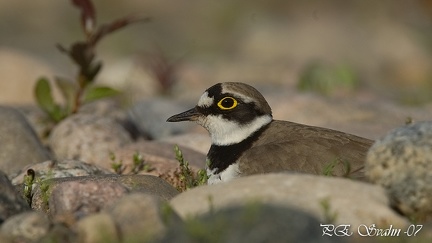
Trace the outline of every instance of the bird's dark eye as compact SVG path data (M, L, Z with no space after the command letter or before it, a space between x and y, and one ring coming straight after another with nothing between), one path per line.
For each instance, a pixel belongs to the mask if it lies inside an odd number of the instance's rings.
M220 100L217 104L220 109L224 110L228 110L232 109L236 107L238 103L237 100L231 97L224 97L224 98Z

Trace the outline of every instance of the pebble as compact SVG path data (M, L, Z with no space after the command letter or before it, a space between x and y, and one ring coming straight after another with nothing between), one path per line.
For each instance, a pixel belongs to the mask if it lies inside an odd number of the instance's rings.
M384 190L379 186L342 178L290 173L281 173L279 174L268 174L243 177L224 183L206 186L197 187L182 193L171 200L170 204L173 208L183 219L204 214L212 210L216 210L235 205L245 205L251 202L258 202L266 205L270 204L297 208L313 215L325 223L331 221L336 224L350 224L353 229L363 224L368 225L374 224L379 225L386 225L390 222L395 226L406 227L408 222L391 209Z
M46 149L42 144L36 134L23 115L14 108L4 106L0 106L0 169L12 177L16 173L23 167L27 165L41 162L50 159L50 155Z
M1 225L0 232L5 235L13 239L17 242L23 241L26 242L36 242L40 239L47 234L51 227L51 223L47 215L41 212L30 211L11 216L6 222Z
M13 185L16 185L24 183L24 177L29 169L35 170L35 179L39 179L41 180L57 178L72 177L94 175L107 174L111 174L111 172L105 169L97 167L97 166L80 161L78 160L66 159L64 160L50 160L35 164L27 166L22 169L20 173L11 180Z
M381 185L386 189L386 193L390 196L393 206L408 217L423 221L432 219L432 122L419 122L417 123L408 125L392 130L386 135L376 141L369 151L367 157L365 171L366 175L371 182Z
M86 217L82 219L77 222L74 228L77 233L77 242L90 243L100 243L104 242L107 243L111 243L120 242L120 237L114 221L112 217L107 213L96 213Z
M167 123L166 120L171 116L187 110L193 107L195 104L185 104L177 100L173 100L160 98L153 98L151 99L145 99L138 102L131 107L128 112L128 116L131 121L136 124L140 132L153 139L158 139L172 135L184 133L197 125L191 123L187 124L171 123Z
M160 199L150 195L142 193L131 193L121 198L111 205L105 208L104 211L108 213L114 220L122 238L122 242L146 242L152 239L160 237L164 234L168 226L177 224L181 222L180 217L171 212L168 212L163 203Z
M162 243L177 242L177 243L200 242L222 242L229 243L246 242L251 243L272 242L276 243L295 242L316 243L345 242L343 238L323 236L319 220L311 215L296 209L265 204L264 205L251 203L243 207L237 206L229 207L225 208L189 219L182 224L177 224L173 227L171 227L162 239L155 241Z
M88 163L97 165L102 168L111 169L110 155L123 146L133 141L127 130L118 122L114 118L107 116L100 116L92 114L87 114L83 113L70 116L58 124L52 131L49 140L50 147L58 159L71 159L80 160Z
M49 214L54 218L67 217L71 216L75 219L78 219L90 214L98 212L106 205L119 198L128 192L127 188L118 183L113 182L70 180L59 183L49 191Z
M19 195L8 179L4 172L0 171L0 224L10 217L19 213L24 212L30 209L28 204L24 199L22 195Z
M46 211L48 206L51 215L64 215L66 214L73 215L73 218L80 218L92 212L98 212L106 203L110 203L114 198L118 198L131 192L140 192L152 195L164 201L169 200L179 193L176 189L167 182L160 178L149 175L114 175L98 175L62 178L57 178L46 180L42 184L49 187L44 190L41 189L41 185L37 184L34 190L32 201L32 208L41 211Z

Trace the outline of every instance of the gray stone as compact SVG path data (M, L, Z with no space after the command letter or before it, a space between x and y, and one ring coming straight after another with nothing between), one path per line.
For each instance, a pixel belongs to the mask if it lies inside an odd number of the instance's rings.
M157 242L174 242L178 243L199 242L222 242L229 243L246 242L251 243L272 242L276 243L289 242L322 243L329 242L345 242L342 237L335 237L323 236L319 221L311 215L295 209L277 206L256 204L251 203L250 205L224 208L215 212L211 212L194 218L189 218L182 224L177 224L170 228L163 238Z
M35 171L35 176L41 180L57 178L69 177L84 176L95 175L110 174L111 172L105 169L97 167L97 166L77 160L64 159L66 160L51 160L40 163L29 165L23 168L20 173L11 180L14 185L20 184L24 183L24 177L27 173L27 170L32 169Z
M75 227L77 234L78 242L93 243L114 243L120 241L116 226L114 221L112 217L107 213L97 213L86 217L80 220L76 223Z
M134 106L130 108L128 115L131 121L135 123L141 133L146 135L153 139L157 139L175 134L180 134L185 132L196 126L194 123L185 124L171 123L166 123L167 119L174 114L179 113L194 106L191 104L185 104L181 103L177 100L172 100L154 97L156 98L143 100L134 104Z
M26 105L22 106L18 106L15 108L24 115L29 123L32 127L35 132L43 145L47 145L48 141L48 136L51 130L55 127L56 123L52 120L50 119L48 114L45 112L39 107L35 105Z
M130 174L134 165L132 159L135 153L139 153L142 157L144 164L150 168L149 170L142 170L137 173L139 174L152 175L160 177L176 187L180 185L178 173L179 169L179 162L175 159L174 144L172 144L154 141L146 141L142 140L137 142L127 145L122 148L117 150L115 154L116 156L116 161L122 161L124 171L121 173L126 174ZM189 162L189 166L194 172L205 167L206 155L180 145L179 147L184 155L184 159Z
M58 159L74 159L97 165L103 168L111 169L110 154L114 152L120 147L132 142L132 139L126 129L118 122L114 118L110 117L99 116L91 114L76 114L67 118L57 125L52 131L49 139L49 143L51 148Z
M51 228L47 235L42 238L39 242L49 242L74 243L79 242L76 233L69 227L66 224L62 223L55 223Z
M174 187L169 184L164 180L158 177L149 175L128 175L120 176L113 175L109 176L104 176L102 180L111 181L115 181L121 184L127 188L132 192L140 192L152 195L165 201L171 199L175 196L179 194L179 193Z
M178 215L177 215L172 212L166 211L168 209L163 208L163 201L151 195L140 193L133 193L123 197L104 210L114 219L122 237L122 242L146 242L152 239L160 237L166 230L166 226L180 223L181 221Z
M179 193L176 189L160 178L148 175L94 175L92 176L70 177L50 179L43 181L42 184L37 184L34 190L32 201L32 208L36 210L47 211L49 208L51 214L63 214L67 213L73 215L73 217L79 218L92 212L96 212L107 203L111 203L113 198L118 198L129 192L140 192L152 195L165 201L170 199ZM40 187L45 188L43 191Z
M50 159L50 155L43 146L32 128L22 114L12 108L1 106L0 107L0 170L2 170L11 176L23 167L27 165L44 161Z
M239 178L229 182L195 188L180 194L171 200L170 204L179 215L183 218L204 214L214 209L218 209L234 205L245 205L252 202L256 202L268 205L277 205L296 208L312 214L325 223L332 222L336 224L350 224L354 230L361 224L369 225L374 224L381 226L391 225L403 227L407 226L407 220L392 211L384 190L378 186L361 182L340 178L298 174L280 173L251 176Z
M96 100L86 104L80 107L79 112L80 113L96 115L102 117L110 117L115 119L120 122L126 119L126 114L123 109L120 101L116 99L112 98L103 98L105 99Z
M396 129L390 132L385 136L375 142L368 152L365 170L366 175L370 181L383 186L386 190L394 206L403 213L408 216L420 221L432 219L432 122L421 122L404 126Z
M5 235L13 239L17 242L21 241L28 242L36 242L47 234L50 228L51 223L46 214L39 212L30 211L15 215L9 218L5 223L1 225L0 232Z
M0 170L0 224L8 218L16 214L29 210L29 206L22 196L17 193L17 192L10 182L5 174Z
M4 234L3 235L0 231L0 242L5 243L14 243L13 240L13 238Z
M51 188L49 196L49 214L54 218L62 218L69 215L78 219L95 212L99 212L106 204L112 203L112 201L119 198L128 192L127 188L116 182L96 181L70 180L72 181L64 181Z

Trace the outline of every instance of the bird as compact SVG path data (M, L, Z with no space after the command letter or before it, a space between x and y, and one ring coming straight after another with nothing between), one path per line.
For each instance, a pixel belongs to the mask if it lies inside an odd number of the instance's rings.
M205 128L211 137L211 146L207 154L207 165L206 172L208 177L207 184L214 184L229 181L239 177L257 174L284 172L303 173L322 175L344 176L364 181L364 165L367 152L374 141L365 138L335 130L287 121L273 119L272 110L265 98L259 91L252 86L242 82L224 82L215 84L206 90L200 97L196 106L191 109L169 117L166 122L193 121Z

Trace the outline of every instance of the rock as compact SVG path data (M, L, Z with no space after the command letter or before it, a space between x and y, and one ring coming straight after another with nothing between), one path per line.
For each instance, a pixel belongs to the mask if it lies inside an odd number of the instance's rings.
M384 187L391 200L393 206L409 217L422 221L432 219L432 122L421 122L408 125L393 130L383 137L375 142L368 152L366 163L365 172L370 181Z
M73 177L51 179L43 181L42 183L35 186L32 202L32 209L46 211L49 205L50 215L72 215L73 219L79 218L92 212L97 212L106 204L112 202L114 198L118 198L130 192L140 192L155 196L163 200L169 200L179 193L176 189L160 178L148 175L127 175L123 176L117 175L95 175L91 176Z
M114 181L120 183L127 188L132 192L139 192L147 194L152 195L164 201L172 199L172 198L180 193L172 186L162 179L154 176L148 175L127 175L121 176L111 175L102 177L101 176L102 180L110 181Z
M130 135L116 120L110 117L106 117L89 114L76 114L67 118L57 125L52 131L49 140L50 146L57 158L62 159L74 159L97 165L100 167L109 169L111 168L110 153L114 152L120 147L132 142Z
M134 104L134 106L130 108L128 115L131 121L135 123L141 133L146 135L153 139L157 139L175 134L180 134L185 132L196 126L195 124L191 123L187 124L167 123L166 120L171 116L193 107L193 104L183 104L176 100L169 100L155 97L155 98L143 100Z
M177 224L170 228L163 238L156 242L175 242L179 243L198 242L224 242L229 243L246 242L250 243L269 242L317 242L321 243L328 242L344 242L343 238L323 236L319 221L311 215L295 209L270 205L264 205L252 203L249 205L224 208L215 212L210 212L191 219L186 220L184 224Z
M21 195L18 195L15 189L10 182L5 174L0 170L0 224L7 219L12 216L30 209L27 203Z
M13 238L9 236L7 236L3 234L0 232L0 242L5 243L14 243L13 240Z
M47 235L42 238L39 242L53 242L72 243L79 242L77 238L78 238L75 232L68 227L63 223L55 223L50 230Z
M49 213L53 218L66 217L70 215L77 219L89 214L97 212L107 204L118 198L119 198L128 192L127 188L118 183L102 181L96 181L70 180L59 183L54 187L51 190L49 197Z
M14 242L36 242L47 234L50 228L51 223L46 214L39 212L30 211L15 215L9 218L6 222L1 225L0 232L6 236L14 239Z
M25 105L21 106L16 106L16 109L24 115L29 123L32 127L35 132L43 145L47 147L48 141L48 136L51 130L55 127L56 123L52 120L51 120L46 112L45 112L39 107L35 105Z
M173 173L179 166L179 162L176 160L176 156L174 150L174 144L154 141L147 141L141 140L137 142L127 145L116 151L115 155L116 157L116 161L122 161L124 168L124 174L130 173L133 167L133 156L137 153L141 155L145 165L149 166L150 170L138 172L141 174L148 174L158 176L166 177ZM179 147L183 153L184 157L189 163L192 169L197 170L205 167L206 156L203 154L187 148L187 147L180 145Z
M32 169L35 171L35 176L41 180L57 178L71 177L84 176L95 175L110 174L111 172L105 169L100 168L94 165L90 164L77 160L66 159L64 160L50 160L40 163L27 166L23 168L19 174L12 179L12 184L15 185L24 183L24 175L27 175L27 170Z
M98 115L96 116L103 117L109 117L117 120L118 122L126 119L127 115L122 107L122 106L121 102L114 98L104 98L99 100L95 100L89 103L84 104L80 107L79 112L81 114Z
M168 224L173 225L181 222L179 216L165 208L163 208L163 201L153 196L141 193L133 193L123 197L104 210L114 219L122 237L122 242L146 242L150 240L161 236L166 230L166 225Z
M12 108L1 106L0 107L0 170L3 170L7 174L11 176L24 166L44 161L50 159L50 155L41 143L30 125L22 114Z
M369 225L374 224L381 226L391 225L403 227L407 225L407 221L398 215L390 209L388 200L383 189L378 186L341 178L319 176L299 174L280 173L282 174L270 174L251 176L239 178L230 182L198 187L182 193L171 200L170 204L182 218L204 214L213 209L218 209L236 205L245 205L252 202L262 203L266 205L277 205L296 208L312 214L325 223L331 221L336 224L350 224L354 230L361 224Z
M354 134L363 137L371 139L376 139L382 136L390 130L400 126L405 123L407 117L420 121L423 120L431 120L432 106L428 105L419 107L405 106L401 106L380 98L367 97L359 97L331 98L309 93L300 93L283 85L274 90L275 85L262 85L264 90L263 94L272 108L274 119L287 120L298 123L329 128ZM266 92L267 88L272 90Z
M78 221L75 227L76 228L78 241L76 242L91 243L114 243L120 241L116 226L114 221L112 217L107 213L97 213L84 218Z
M195 132L196 133L189 133L178 135L171 136L162 138L160 141L167 143L174 144L194 150L199 152L203 154L207 154L210 148L211 144L211 140L209 134L206 132L199 133Z

